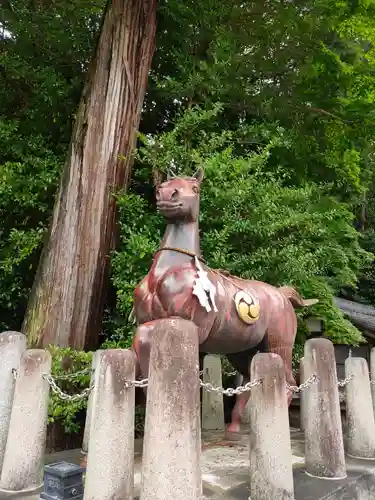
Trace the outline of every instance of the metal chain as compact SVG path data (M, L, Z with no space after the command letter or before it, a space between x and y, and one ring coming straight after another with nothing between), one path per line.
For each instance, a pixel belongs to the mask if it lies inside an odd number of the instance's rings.
M338 380L337 384L339 388L342 388L349 384L353 379L353 375L352 374L342 380Z
M235 370L231 372L227 372L224 370L222 370L223 375L228 376L233 376L237 374L238 372ZM201 375L205 374L204 373L204 370L202 370L198 373Z
M63 374L59 375L54 375L54 379L57 380L74 380L82 376L91 374L95 371L90 368L88 368L72 373ZM14 368L12 368L12 374L15 379L16 379L18 374L18 370Z
M344 402L346 398L345 395L342 391L339 391L339 400L340 402Z
M54 379L57 380L74 380L82 376L87 375L92 375L90 374L94 372L94 370L90 368L87 368L73 373L69 373L58 375L54 375Z
M303 383L299 386L294 386L290 385L287 381L286 385L288 390L295 394L301 392L307 388L311 385L318 382L319 379L317 375L313 374Z
M222 371L223 375L228 376L233 376L237 374L238 373L237 371L227 372L224 370ZM202 370L199 372L200 376L204 374L204 370Z
M258 386L263 382L258 379L257 380L251 381L242 386L235 388L231 388L225 389L221 387L215 386L210 383L206 383L200 380L200 386L207 390L209 392L214 392L229 396L234 396L246 392L250 391L253 387Z
M147 378L145 379L130 381L125 381L125 387L128 388L132 387L145 388L148 386L148 380Z
M73 380L84 375L87 375L95 371L90 368L88 368L74 373L55 376L44 374L43 377L50 385L53 393L57 394L62 400L75 401L81 400L87 398L94 388L93 384L86 388L80 394L71 395L63 392L54 380ZM249 391L254 387L259 386L263 381L258 379L257 380L248 382L242 386L235 388L231 388L225 389L207 382L200 381L200 386L209 392L219 393L228 396L234 396ZM286 388L295 394L301 392L319 380L318 376L313 374L303 383L299 386L293 386L286 382ZM134 387L141 388L146 388L148 385L148 378L139 380L129 381L124 382L126 388ZM342 380L338 380L337 384L339 388L343 388L353 380L353 375L350 375ZM18 371L13 368L11 373L16 380ZM235 375L237 371L226 373L226 375ZM375 380L370 380L370 385L375 385ZM198 373L201 377L204 373L203 369Z
M80 400L87 398L94 388L93 384L86 388L79 394L71 395L63 392L60 388L56 383L53 377L49 374L43 374L43 377L49 384L53 393L57 395L60 399L72 402Z

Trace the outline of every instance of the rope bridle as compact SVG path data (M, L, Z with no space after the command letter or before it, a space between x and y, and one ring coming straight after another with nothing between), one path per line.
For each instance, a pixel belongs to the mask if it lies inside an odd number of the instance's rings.
M169 251L173 251L190 256L191 257L199 259L201 262L205 264L205 263L204 259L200 256L194 253L184 249L173 247L160 247L156 252L156 254L160 252L165 250Z

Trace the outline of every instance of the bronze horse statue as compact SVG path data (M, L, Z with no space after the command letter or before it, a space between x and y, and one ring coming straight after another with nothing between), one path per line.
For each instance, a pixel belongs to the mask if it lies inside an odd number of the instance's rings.
M223 271L214 270L205 265L200 253L199 226L200 185L203 179L203 170L199 169L194 177L174 177L156 187L157 208L166 220L167 227L159 248L154 257L150 271L134 290L134 313L138 325L132 347L136 354L138 362L138 375L148 376L150 342L155 320L167 317L179 317L193 321L199 328L200 353L225 354L235 369L243 375L245 382L249 381L249 364L256 351L278 353L284 361L287 381L290 385L295 385L292 369L292 353L297 327L297 320L293 306L303 307L315 304L317 300L304 300L293 287L275 287L259 281L241 279ZM237 396L228 428L229 434L238 433L243 413L249 397L249 391ZM293 394L288 391L288 404Z

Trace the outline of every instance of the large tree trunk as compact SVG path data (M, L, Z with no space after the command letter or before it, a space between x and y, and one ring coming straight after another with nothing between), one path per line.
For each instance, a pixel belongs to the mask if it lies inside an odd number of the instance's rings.
M156 26L156 0L109 0L106 10L94 60L90 68L87 82L81 100L58 196L55 205L48 240L45 244L23 326L31 345L44 346L51 344L74 347L78 349L95 347L100 331L107 286L109 263L109 254L114 245L116 229L116 207L112 192L127 185L132 164L132 154L135 144L150 66L154 50Z

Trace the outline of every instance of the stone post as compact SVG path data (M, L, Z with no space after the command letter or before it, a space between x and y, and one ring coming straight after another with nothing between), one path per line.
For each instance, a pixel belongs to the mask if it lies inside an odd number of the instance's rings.
M352 380L346 385L346 396L348 445L348 455L358 458L365 459L375 459L375 425L371 394L369 371L367 362L364 358L350 357L345 360L345 378L353 376Z
M374 347L371 351L371 383L372 399L373 409L374 419L375 417L375 349Z
M22 354L26 349L26 338L23 334L16 332L5 332L0 334L0 477L1 475L2 467L7 439L10 420L13 401L15 382L15 377L12 371L14 369L18 371Z
M300 394L300 430L303 431L305 430L305 423L306 415L305 402L306 392L305 394L303 390ZM304 358L302 357L299 364L300 370L300 384L303 384L306 380L305 376L304 363Z
M201 434L200 423L198 333L196 325L192 321L176 318L167 318L154 322L150 360L143 456L143 471L141 487L140 500L202 500L202 487L200 457L201 453Z
M90 434L84 495L84 500L133 500L134 444L135 392L134 386L126 387L126 381L133 381L135 377L135 356L132 351L123 349L111 349L101 353L100 360L95 412L95 418L92 422Z
M248 427L250 426L250 399L249 399L245 407L242 418L242 422L243 426ZM236 387L237 387L243 384L244 382L243 376L241 374L237 373L236 380Z
M225 427L224 414L223 395L215 392L210 392L203 390L202 397L202 431L224 431ZM216 386L222 387L222 380L221 361L220 356L210 354L205 356L203 366L203 381L206 383L210 383Z
M104 351L98 350L93 353L91 369L92 369L91 377L90 381L90 385L94 385L94 390L90 393L87 406L86 418L82 446L82 453L87 454L90 435L91 424L94 420L94 409L96 404L97 392L96 388L98 387L99 374L100 354Z
M312 384L305 390L304 399L304 408L306 473L312 476L329 479L341 479L346 477L346 470L343 437L335 356L333 344L326 338L314 338L306 341L304 353L304 374L305 382L312 375L318 375L318 381Z
M250 494L251 500L294 500L294 494L291 441L290 436L284 364L279 355L271 353L257 353L253 359L251 365L251 381L260 380L261 384L252 388L250 394Z
M42 485L48 413L49 389L49 384L44 375L50 375L51 367L51 356L48 351L39 349L25 351L21 359L19 371L16 382L8 436L0 482L0 492L23 492L36 490Z

